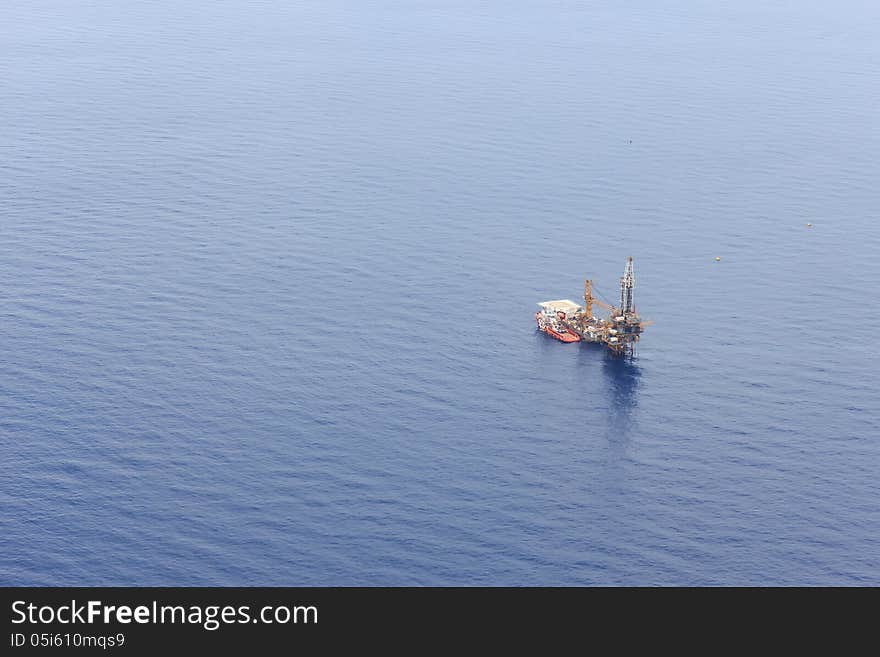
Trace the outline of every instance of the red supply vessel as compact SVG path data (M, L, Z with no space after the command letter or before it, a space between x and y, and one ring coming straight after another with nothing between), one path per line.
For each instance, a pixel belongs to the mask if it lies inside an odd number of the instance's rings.
M566 343L579 342L581 338L573 331L566 327L564 323L567 317L567 313L573 313L581 307L569 300L545 301L539 304L541 310L535 313L538 329L556 339Z

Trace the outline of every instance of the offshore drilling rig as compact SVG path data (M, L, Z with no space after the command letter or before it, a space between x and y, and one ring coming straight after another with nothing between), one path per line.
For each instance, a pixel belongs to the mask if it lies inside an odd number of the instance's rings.
M576 342L583 341L604 344L612 354L622 356L633 356L635 347L645 326L649 325L651 321L643 321L636 311L633 294L635 283L632 257L628 257L623 276L620 279L620 302L618 306L614 306L594 297L592 280L584 280L584 305L580 306L572 301L565 299L539 303L541 310L534 314L540 330L563 342ZM609 311L609 318L599 319L592 314L594 305Z

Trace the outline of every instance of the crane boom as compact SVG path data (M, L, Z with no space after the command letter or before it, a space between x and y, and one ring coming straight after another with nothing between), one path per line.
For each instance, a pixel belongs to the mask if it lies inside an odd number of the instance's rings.
M596 305L606 310L610 311L612 310L612 306L593 296L592 291L592 281L588 279L584 281L584 302L585 316L589 318L593 317L592 310L592 306Z

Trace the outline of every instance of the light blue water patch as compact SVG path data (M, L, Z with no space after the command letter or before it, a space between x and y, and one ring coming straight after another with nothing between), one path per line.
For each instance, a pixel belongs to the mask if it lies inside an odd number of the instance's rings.
M880 584L880 417L877 283L880 278L880 88L880 8L869 2L636 2L494 1L261 2L254 0L118 3L107 0L31 0L0 8L0 584L272 585L564 584ZM578 295L587 276L611 299L627 255L635 256L637 306L652 320L633 362L616 361L590 345L564 345L534 331L535 302Z

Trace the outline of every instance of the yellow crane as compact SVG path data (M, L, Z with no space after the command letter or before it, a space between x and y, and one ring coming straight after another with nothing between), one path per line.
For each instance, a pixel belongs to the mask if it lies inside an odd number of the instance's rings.
M592 310L592 305L594 304L610 312L614 310L612 306L596 298L592 294L592 281L588 279L584 281L584 295L585 311L586 317L591 318L593 317Z

